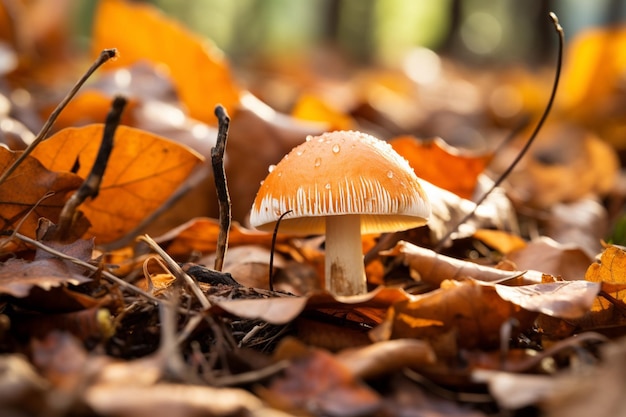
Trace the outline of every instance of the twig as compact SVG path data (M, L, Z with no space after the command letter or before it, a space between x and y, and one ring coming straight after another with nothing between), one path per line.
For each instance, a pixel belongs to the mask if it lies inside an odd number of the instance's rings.
M206 296L201 290L193 278L188 275L149 235L145 235L138 238L140 240L146 242L151 249L158 253L168 266L175 277L185 282L201 304L204 310L211 308L211 304Z
M510 174L525 155L533 143L549 114L553 105L558 87L562 65L564 38L564 32L555 13L551 12L549 15L552 21L558 36L558 49L555 76L550 96L545 109L542 115L530 137L514 160L492 185L490 189L486 191L476 203L472 211L465 216L453 227L448 232L437 244L433 250L439 252L453 233L455 233L459 226L465 223L475 215L477 209L486 199Z
M217 243L214 269L218 271L222 270L228 243L228 236L231 223L231 203L227 185L224 163L224 156L229 127L230 119L224 107L218 104L215 108L215 114L218 119L218 134L216 144L211 150L211 159L219 206L219 220L220 228Z
M33 141L28 146L0 177L0 185L4 182L26 158L35 148L39 143L45 139L49 131L61 112L73 98L81 87L94 72L102 65L110 59L117 55L117 49L104 49L93 64L79 80L49 116L44 125Z
M289 210L281 214L276 223L273 233L272 237L269 264L269 290L274 292L274 285L273 287L274 277L274 271L273 264L276 240L280 223L285 216L294 210Z
M58 251L36 240L16 232L15 237L57 257L71 262L75 264L95 272L100 272L105 278L114 283L130 290L156 303L162 303L163 301L146 292L132 284L121 279L107 271L102 270L97 266Z
M119 125L122 113L127 101L124 97L118 96L113 99L112 107L106 118L101 144L96 158L92 167L91 171L80 187L70 198L64 206L59 218L58 227L58 236L61 241L65 240L69 234L71 228L76 218L77 210L80 205L89 197L93 198L97 197L105 170L113 147L115 131Z
M213 385L219 387L241 385L255 383L275 375L288 368L290 364L287 360L281 360L266 367L252 371L231 375L227 375L218 377L213 381Z

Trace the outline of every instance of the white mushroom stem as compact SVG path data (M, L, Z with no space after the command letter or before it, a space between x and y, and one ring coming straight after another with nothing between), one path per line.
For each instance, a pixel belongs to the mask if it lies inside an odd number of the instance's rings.
M362 250L360 215L355 213L351 215L326 216L325 266L326 289L333 295L355 295L367 292Z

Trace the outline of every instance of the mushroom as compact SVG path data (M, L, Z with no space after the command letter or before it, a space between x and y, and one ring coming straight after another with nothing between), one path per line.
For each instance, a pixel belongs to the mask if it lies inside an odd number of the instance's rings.
M335 131L313 137L308 135L305 142L292 149L277 165L271 167L256 196L250 215L250 224L260 230L272 231L282 214L292 211L280 221L280 232L303 235L312 234L325 234L325 287L333 295L357 295L367 291L363 260L361 233L380 233L405 230L423 225L427 222L431 210L429 202L414 172L406 160L396 153L389 144L370 135L355 131Z

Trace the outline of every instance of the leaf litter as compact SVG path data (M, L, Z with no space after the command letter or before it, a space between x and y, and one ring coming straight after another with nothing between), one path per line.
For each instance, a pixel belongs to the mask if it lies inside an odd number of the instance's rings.
M506 180L477 205L521 146L515 139L510 146L478 153L447 144L443 138L421 140L409 132L432 130L445 99L428 109L417 92L402 88L413 82L401 74L365 73L341 90L355 95L345 103L362 101L360 109L328 103L325 94L303 91L291 114L278 112L238 86L222 53L151 7L114 0L102 0L97 8L93 50L116 47L121 56L100 69L119 81L125 72L136 82L160 79L155 85L178 95L181 101L141 88L126 89L130 103L115 134L115 145L95 197L85 200L72 215L73 235L63 241L53 232L62 210L97 162L104 119L119 86L93 83L77 94L58 119L54 134L37 145L0 185L0 215L3 219L0 276L0 345L3 376L0 380L0 410L11 415L314 415L356 416L405 414L484 416L530 409L545 415L588 415L602 409L618 415L622 403L620 365L624 347L624 275L626 252L617 245L602 243L598 226L611 214L601 199L615 199L618 164L614 136L605 137L601 113L578 131L569 128L580 101L612 99L612 89L573 90L546 136ZM388 139L423 178L433 205L433 220L421 229L363 238L369 293L356 296L335 296L323 291L324 244L319 237L262 234L247 227L246 215L265 170L309 134L344 128L364 130L371 126L389 129ZM232 119L224 163L234 222L225 221L213 178L206 167L218 125L212 109L221 104ZM388 103L384 111L364 113L369 98L357 89L396 87L404 111ZM511 71L514 88L523 94L545 81ZM567 84L591 71L617 71L614 67L572 68L576 61L566 69ZM25 143L11 150L0 148L3 173L18 158ZM109 29L115 21L132 22L137 37ZM560 222L564 210L577 210L585 224ZM407 102L434 117L410 118ZM23 80L36 77L31 68L16 67ZM563 157L563 134L576 140ZM572 45L572 54L594 40L592 36ZM174 123L147 110L157 108L174 117ZM159 237L139 236L141 227L153 228ZM142 224L160 210L166 216L149 225ZM526 112L537 113L538 103L524 103ZM53 61L38 68L55 75ZM460 70L447 70L445 77L459 77ZM154 35L163 47L150 49ZM152 71L167 66L166 75ZM190 66L198 76L187 77Z

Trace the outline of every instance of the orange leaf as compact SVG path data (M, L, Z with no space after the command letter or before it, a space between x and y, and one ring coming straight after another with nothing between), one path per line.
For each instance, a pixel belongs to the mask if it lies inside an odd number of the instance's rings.
M406 159L414 170L417 176L442 188L452 192L463 198L471 199L477 182L478 175L484 171L492 156L488 154L482 155L467 155L455 148L447 145L440 137L425 141L420 141L410 136L401 136L391 140L390 143L395 150Z
M82 181L79 176L66 172L59 173L48 170L36 158L28 157L23 162L16 170L0 187L0 212L1 230L17 229L19 222L25 219L19 228L20 233L34 238L39 218L43 217L56 222L68 196L79 187ZM4 172L15 160L19 154L0 147L0 172ZM42 200L45 194L50 192L54 195ZM32 213L28 211L35 207Z
M341 112L331 107L319 97L310 94L308 95L304 94L299 98L292 111L292 116L299 119L303 120L329 123L327 130L351 130L356 128L356 124L350 116L342 114Z
M239 100L239 91L234 82L227 63L221 52L212 44L190 33L177 23L167 18L151 6L117 0L104 0L99 2L95 21L92 48L95 56L104 48L117 48L121 57L106 66L111 67L127 67L142 60L146 60L167 70L181 99L188 108L191 117L215 125L216 119L213 113L215 105L219 103L225 106L232 116Z
M454 281L444 281L441 289L403 301L396 303L390 311L386 325L390 327L388 336L394 339L403 338L437 339L453 330L456 334L459 345L467 348L496 346L500 338L500 328L504 322L513 317L519 320L521 329L527 328L532 322L536 314L527 312L510 302L499 297L494 286L473 281L458 282Z
M186 147L152 134L124 126L119 126L116 133L114 147L102 181L99 195L95 199L84 202L81 209L92 225L86 234L97 237L99 243L111 242L118 239L138 225L146 216L156 210L187 177L194 167L201 163L203 158ZM102 137L103 125L96 124L78 128L64 129L51 137L36 148L33 155L49 169L59 171L69 171L78 160L80 166L77 174L86 178L94 162Z

